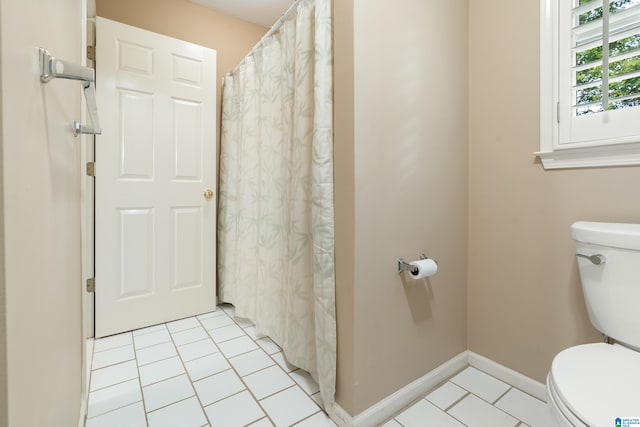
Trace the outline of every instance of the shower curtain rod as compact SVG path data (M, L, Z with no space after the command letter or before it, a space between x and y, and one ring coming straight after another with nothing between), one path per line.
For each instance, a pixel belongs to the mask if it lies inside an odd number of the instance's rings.
M237 71L244 63L249 56L262 45L264 41L280 28L285 21L291 14L295 9L300 0L295 0L270 29L244 57L227 75L231 75Z

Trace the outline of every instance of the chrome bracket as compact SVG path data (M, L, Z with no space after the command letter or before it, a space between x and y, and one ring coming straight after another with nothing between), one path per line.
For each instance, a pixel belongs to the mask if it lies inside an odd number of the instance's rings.
M408 271L413 272L418 269L416 267L410 264L405 262L403 258L399 258L397 262L398 262L398 273L400 273L404 271ZM424 260L429 258L424 254L421 254L419 258L420 260Z
M83 87L89 115L93 127L81 124L77 121L73 121L74 136L81 134L88 134L99 135L101 132L95 96L95 70L91 68L71 63L58 59L53 56L44 48L39 48L40 62L41 72L40 79L42 83L47 83L56 78L70 79L80 81Z

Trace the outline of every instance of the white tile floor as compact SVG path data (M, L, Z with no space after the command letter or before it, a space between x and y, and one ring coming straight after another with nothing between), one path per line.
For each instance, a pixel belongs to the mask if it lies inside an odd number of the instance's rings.
M280 349L269 337L257 336L253 324L245 319L234 318L233 306L223 305L215 312L96 340L94 350L86 426L134 427L269 426L335 426L321 410L316 401L319 397L318 386L307 373L287 364Z
M270 338L256 335L255 327L245 319L234 318L233 306L223 305L215 312L101 339L95 341L86 427L136 427L269 426L336 427L318 407L319 389L309 374L287 363L280 348ZM544 403L476 369L469 367L382 426L386 427L445 426L492 427L548 427L552 425Z
M422 427L426 426L451 427L550 427L554 426L545 403L491 376L472 367L468 367L445 383L383 425L383 427Z

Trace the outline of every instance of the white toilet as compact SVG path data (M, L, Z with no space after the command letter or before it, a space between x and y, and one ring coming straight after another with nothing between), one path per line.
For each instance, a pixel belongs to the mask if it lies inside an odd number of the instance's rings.
M559 426L617 427L616 419L640 419L640 224L578 222L572 225L572 235L576 243L576 253L585 300L591 322L604 335L615 340L617 344L600 343L581 345L569 348L556 355L547 378L547 400L552 415Z

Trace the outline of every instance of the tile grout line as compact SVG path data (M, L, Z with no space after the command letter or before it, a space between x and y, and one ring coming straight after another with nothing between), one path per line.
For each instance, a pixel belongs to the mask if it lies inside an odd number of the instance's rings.
M95 337L94 340L93 350L91 354L90 360L90 364L89 377L87 387L87 416L88 414L88 410L89 398L92 391L91 389L91 385L93 380L93 374L94 370L93 367L93 363L95 352Z
M171 380L169 379L174 379L183 375L187 375L188 376L186 372L182 373L169 377L150 383L144 385L143 387L147 387L158 384L164 381ZM189 380L191 383L190 377ZM163 359L166 360L168 359Z
M132 340L132 344L133 342L133 331L126 331L122 332L98 338L95 338L95 333L94 336L94 349L93 354L120 348L131 344L129 344L119 345L114 347L101 350L95 350L95 345L97 341L108 339L127 334L131 334Z
M277 364L273 364L256 370L248 373L243 376L239 376L241 375L237 372L236 372L240 378L242 378L258 373L266 370L275 366L279 366ZM230 363L230 360L229 361Z
M237 395L245 391L245 389L238 391L227 396L214 401L205 405L202 405L204 409L205 408L218 403L221 402L226 399ZM230 370L229 368L228 370L222 371L225 372L226 372Z
M260 406L263 410L269 420L272 424L276 425L267 412L261 402L263 400L290 389L294 387L298 387L302 391L304 395L311 399L316 406L320 412L324 412L323 408L316 402L312 399L308 393L291 377L290 373L302 368L295 367L298 368L288 373L282 366L280 366L277 362L272 356L272 355L265 351L257 342L259 339L270 338L280 349L280 351L273 354L282 353L283 357L286 363L286 358L284 358L284 350L268 336L266 335L260 338L255 339L248 334L235 320L236 316L233 316L229 316L234 322L237 325L242 329L246 336L247 336L259 347L258 349L263 351L269 358L271 358L275 365L280 369L292 380L294 384L288 387L286 387L280 390L262 398L261 400L256 399L255 397L244 381L243 377L239 376L241 380L245 385L251 394L254 399ZM273 365L268 366L260 370L262 370L273 367ZM299 420L294 423L294 425L297 424L303 420ZM311 416L316 414L318 412L314 412L314 413L308 416L307 418ZM259 370L249 374L247 376L260 371ZM256 325L255 324L247 326L248 328ZM242 354L249 353L246 352ZM234 312L235 315L235 309Z
M97 391L101 391L114 386L123 384L130 381L137 379L135 378L130 378L111 384L94 390L90 390L90 394ZM127 362L122 362L125 363Z
M170 332L173 341L176 348L182 346L191 344L195 342L201 341L210 337L206 333L206 329L199 326L197 327L186 330L179 331L174 333ZM174 335L181 334L181 333L186 332L192 331L199 328L203 330L204 331L207 336L204 338L197 339L179 344L175 343Z
M91 417L92 418L87 417L86 420L87 422L92 419L94 419L98 417L104 416L104 415L112 413L121 409L129 407L141 402L142 401L136 401L117 408L115 408L95 416Z
M220 318L224 318L222 317L229 319L232 323L225 324L213 327L208 327L204 325L200 319L196 319L200 322L202 328L203 328L208 331L212 331L221 329L226 327L233 326L237 326L234 321L230 317L225 314L223 315L217 316L216 318L212 318L204 319L203 320L215 319Z
M208 333L208 337L218 346L220 345L218 344L223 344L233 340L238 339L243 337L243 335L233 337L233 338L222 340L218 341L213 338L209 333L211 332L210 330L206 330L207 334Z
M542 400L523 390L515 386L512 386L512 389L516 390L537 401L541 403L546 405L546 402Z
M451 381L451 378L455 377L456 374L450 378L444 381L430 391L425 394L424 399L425 400L458 422L465 427L470 427L464 423L453 415L449 413L449 410L461 402L468 396L473 393L461 386ZM449 382L459 387L466 392L465 394L454 402L445 410L442 409L438 406L430 401L427 396Z
M201 400L194 387L194 383L191 379L182 356L179 351L180 347L209 339L213 343L215 348L218 348L216 343L210 335L210 330L205 328L201 321L197 316L193 316L203 328L208 337L185 343L179 346L175 342L174 335L183 332L197 328L198 326L181 330L174 333L168 330L167 323L163 324L164 328L154 332L166 330L169 336L170 340L163 343L159 343L138 349L135 348L135 342L136 338L147 334L143 334L133 335L131 331L127 333L131 334L132 343L98 352L92 352L91 359L91 375L89 381L90 387L95 379L93 375L96 372L119 364L133 361L136 365L137 377L128 379L94 390L90 390L90 394L97 391L124 383L135 379L138 383L138 387L141 393L141 400L145 415L145 419L148 425L148 414L171 405L187 400L194 396L198 399L201 408L205 413L205 419L209 420L205 408ZM280 353L282 358L286 362L283 349L272 354L259 345L258 341L262 340L265 341L269 338L273 341L269 336L254 337L249 334L246 329L251 328L251 324L245 328L241 326L223 310L224 314L215 317L227 316L237 326L243 331L243 335L234 338L241 338L247 335L252 342L259 346L243 353L240 353L229 358L223 352L218 349L225 361L231 365L228 369L199 379L198 381L202 380L229 370L233 371L241 381L245 389L236 393L232 394L207 405L207 407L242 392L246 390L253 400L262 408L264 416L251 422L254 423L263 420L267 420L273 422L269 415L265 412L261 402L277 394L296 387L302 390L307 397L311 397L317 407L319 406L312 396L316 394L309 394L298 382L294 380L291 374L298 371L307 372L297 367L289 372L287 367L282 366L275 360L274 356ZM144 350L157 345L168 344L170 341L183 367L183 373L145 385L147 387L185 374L190 383L193 394L185 398L155 409L153 411L147 412L146 404L144 400L144 388L141 383L140 367L147 365L140 365L138 359L137 350ZM284 372L295 383L258 400L248 386L244 379L246 377L276 366ZM261 351L269 357L273 364L248 373L244 377L240 376L238 372L230 362L230 360L236 357L248 354L255 351ZM132 344L134 354L133 359L125 360L103 366L93 370L93 361L96 354L125 347ZM454 416L448 413L451 409L471 394L480 400L497 409L502 413L508 415L518 422L516 426L525 426L526 424L516 416L496 406L509 392L516 388L509 384L505 383L508 387L503 393L492 402L488 401L453 382L451 383L460 386L466 392L465 395L458 399L446 409L443 411L456 420ZM294 425L298 424L320 413L316 411L299 420L296 421ZM105 412L98 415L103 415L125 407L137 404L140 400ZM191 360L196 360L216 353L211 353ZM166 358L146 364L153 363L168 359ZM392 419L402 425L395 417ZM175 355L168 358L177 357ZM491 378L496 378L488 374ZM425 395L423 398L427 400ZM225 342L230 340L220 341ZM320 412L325 412L320 409Z
M175 331L171 331L171 330L168 325L170 323L177 322L181 320L185 320L190 318L184 318L186 319L181 319L179 320L166 323L168 332L171 334L176 334L192 330L197 328L201 328L202 327L200 324L195 326L187 327L189 328L182 329ZM194 315L192 318L196 319Z
M92 355L98 354L119 349L126 347L133 344L126 344L122 345L114 347L101 350L97 351L93 350ZM95 346L95 341L100 340L109 337L102 337L104 338L99 338L96 340L94 338L94 344ZM129 332L124 332L127 333L131 333Z
M463 425L468 426L449 412L449 411L463 400L470 395L472 395L500 412L513 418L517 423L514 427L526 426L527 424L517 416L500 408L495 405L507 394L514 389L519 390L511 384L504 383L509 387L492 403L484 399L463 387L450 380L454 376L436 386L426 393L426 394L423 398L433 405L433 403L426 397L430 394L446 383L449 382L461 388L466 393L443 410L439 408L437 408ZM415 402L400 410L392 419L392 420L403 426L403 424L396 418L417 403ZM493 378L496 378L483 371L480 371Z
M320 411L328 415L326 411L313 399L312 399L310 394L306 392L306 390L300 386L290 374L298 370L305 372L304 370L296 366L294 367L297 368L288 372L272 357L273 355L264 350L256 341L266 338L268 338L281 350L272 354L275 354L281 353L286 364L288 364L293 367L294 365L289 364L285 357L284 349L270 337L267 335L255 339L251 336L242 328L245 333L253 342L257 344L262 351L286 374L294 383L292 386L283 389L268 396L262 399L265 399L279 393L289 389L293 387L298 387L303 392L305 396L309 397ZM260 402L257 398L256 400L264 410L264 408ZM235 316L232 317L230 316L235 323ZM316 415L317 412L315 412L309 416ZM273 365L268 367L262 369L266 369L272 367ZM269 416L269 420L275 425L273 422ZM294 424L297 424L303 420L300 420ZM248 328L252 326L247 326ZM255 323L253 326L255 327Z
M189 381L193 395L181 400L182 401L189 399L194 396L195 396L199 404L203 414L208 424L212 426L213 424L209 418L207 413L198 394L196 388L195 390L194 382L189 372L186 367L186 365L182 358L182 356L179 351L178 347L175 342L173 335L169 329L169 335L172 343L177 354L178 359L183 367L184 373ZM196 316L192 316L198 323L202 326L200 321ZM171 404L179 403L175 402Z
M478 398L484 402L488 403L489 405L494 406L494 403L478 395L473 393L472 391L465 387L449 379L448 381L459 387L464 390ZM479 371L501 382L507 386L508 387L507 391L503 392L497 399L495 402L496 402L502 398L510 389L514 388L514 387L488 374L483 371ZM476 369L478 368L473 368Z
M161 359L155 360L153 362L149 362L138 366L143 367L144 367L154 363L165 361L174 357L176 357L176 355L172 355ZM166 343L161 343L164 344L168 344Z
M268 419L274 426L275 424L269 415L250 389L246 383L243 378L231 363L229 359L222 351L218 346L220 354L224 357L225 361L229 364L230 368L239 379L243 385L245 389L231 395L212 403L208 406L218 403L232 396L242 393L243 391L247 391L251 397L258 406L264 415L264 417L259 418L250 422L252 424L264 418ZM247 336L252 339L245 331L241 328L245 336ZM236 324L234 319L230 316L227 316ZM217 347L217 343L214 341L212 336L211 339ZM247 352L233 356L235 357L249 352ZM215 425L209 419L211 426ZM209 332L205 327L206 332L210 336ZM201 323L200 319L196 319ZM204 411L204 406L203 409ZM207 418L208 420L208 415Z
M447 412L463 400L470 394L472 394L472 393L465 389L462 389L466 391L466 393L461 397L455 401L445 409L444 408L444 412Z
M131 332L132 343L134 347L134 359L136 366L136 370L138 374L137 378L139 387L142 404L145 420L147 427L149 426L149 423L144 396L144 391L141 382L140 368L138 364L137 355L135 347L135 338Z
M507 394L514 388L513 386L509 386L509 388L496 399L492 404L492 406L496 406L497 403Z
M193 396L188 396L162 406L154 409L146 413L147 414L153 413L166 408L175 404L183 402L190 399L194 397L196 395L191 395ZM205 419L207 419L208 424L208 420L206 416L205 415Z
M272 425L276 425L276 424L264 407L256 397L253 392L245 381L243 376L242 376L236 371L234 366L230 362L228 358L223 354L225 358L229 363L236 374L245 387L245 388L253 399L258 405L265 416L265 417ZM233 311L234 317L225 312L231 319L235 325L239 326L235 320L235 308ZM255 343L255 340L242 328L241 328L245 336L249 337L250 340ZM251 351L262 350L260 346L257 347L259 348ZM249 353L250 352L245 352L234 357ZM258 421L262 418L251 422L252 424ZM270 367L274 365L270 365ZM254 373L259 371L255 371ZM247 374L247 376L251 374ZM284 391L284 389L280 391Z
M269 395L260 400L256 399L255 396L252 395L261 408L273 425L277 425L267 412L265 408L261 402L265 400L285 391L295 388L299 388L298 384L294 384ZM299 420L288 426L291 426L297 424ZM321 411L321 408L318 409ZM318 412L314 412L314 414L316 413Z
M133 357L129 359L122 360L105 365L98 368L93 368L93 365L91 371L91 372L106 368L108 368L117 365L117 364L129 362L135 360L135 351L136 350L132 349L134 353L134 357ZM92 358L92 363L93 361L93 356ZM121 347L124 348L124 347L125 346Z
M149 348L164 344L171 342L172 341L164 341L156 343L155 343L151 345L148 345L144 347L141 347L134 350L142 350L149 349Z
M320 413L324 413L322 409L319 409L319 410L307 416L300 420L295 422L291 425L292 427L297 426L303 422L310 419L311 418Z
M188 363L205 358L206 357L216 354L220 354L226 359L224 355L216 345L216 347L218 351L212 353L208 353L194 358L187 361L184 361L185 364ZM182 357L179 352L179 350L175 349L177 350L180 357L182 360ZM208 339L213 342L210 338L206 338ZM198 380L200 379L196 380L194 381L200 381ZM213 343L214 345L215 346L215 343ZM203 341L205 340L200 340Z
M192 341L192 342L177 346L176 348L178 355L182 359L179 348L202 341L211 340L208 336L200 340ZM201 356L195 357L192 359L183 361L186 363L193 360L197 360L203 357L218 353L219 349L217 352L211 353L206 354ZM169 356L162 359L155 360L152 362L145 363L143 366L149 365L153 363L160 362L164 360L170 359L176 356ZM157 345L167 344L172 341L169 341L158 344ZM155 346L145 347L147 349Z
M390 419L386 422L393 420L397 422L401 425L403 425L400 421L395 418L419 402L423 400L427 400L431 405L431 402L426 399L426 396L430 393L438 388L446 382L446 381L440 383L432 389L428 391L425 395L419 398L412 401L394 413L391 419ZM440 408L435 405L439 410L441 410Z
M198 316L207 315L218 310L177 320L195 319L199 325L173 332L168 327L169 322L149 327L163 326L156 330L134 335L132 331L127 332L131 338L131 343L97 352L93 351L91 357L91 367L90 386L93 379L93 372L122 363L133 362L136 366L137 377L128 379L94 390L89 389L90 393L130 381L136 380L140 394L140 400L105 412L101 415L141 402L145 417L145 422L149 425L148 414L187 400L195 396L199 403L209 425L213 425L196 390L182 355L179 350L180 347L206 340L210 341L228 364L229 368L211 375L198 379L199 381L230 370L239 378L245 389L205 405L208 407L245 391L258 406L262 410L263 416L251 422L252 424L264 420L275 424L261 402L279 393L295 388L301 390L304 395L311 399L317 410L292 424L297 425L321 412L326 413L312 397L319 393L310 394L293 378L291 374L298 371L302 373L307 372L300 368L290 365L284 356L284 350L268 336L264 335L255 338L247 332L248 328L255 327L255 324L249 324L245 321L241 322L246 326L241 326L229 312L233 313L232 309L227 311L219 305L218 308L222 314L209 316L201 320ZM183 368L183 373L142 386L140 368L148 365L175 357L176 355L171 356L141 365L139 363L137 352L161 345L171 342ZM157 408L152 411L147 411L144 395L144 388L169 380L176 378L183 375L187 377L191 387L192 395ZM293 384L259 399L255 396L245 381L244 377L275 367L284 372ZM242 335L219 342L222 343L247 336L258 347L227 358L211 335L211 331L232 325L239 327L242 331ZM256 351L261 351L268 357L272 364L241 376L229 360ZM97 353L123 348L132 345L133 359L121 361L93 369L93 357ZM166 331L169 337L169 341L155 343L146 347L136 348L135 339L152 333ZM173 335L202 327L208 337L182 344L178 346ZM213 318L225 316L233 323L215 328L207 329L202 321ZM270 354L258 341L267 342L267 337L279 350ZM281 366L273 356L280 353L285 366ZM214 354L215 352L189 360L189 362ZM296 368L288 371L289 366Z
M460 423L461 424L466 427L469 427L469 425L465 423L461 420L456 417L452 414L448 412L444 412L453 419ZM472 394L473 393L468 393L467 396L470 394ZM452 407L455 406L454 404Z
M450 406L445 412L450 416L465 425L462 421L458 419L453 415L448 412L463 400L470 395L472 395L482 401L501 412L511 417L520 423L523 423L523 421L515 415L503 410L492 403L475 394L463 387L459 386L460 387L467 392L467 394ZM508 384L510 388L505 392L495 401L496 403L514 387ZM490 376L494 379L496 377ZM518 426L518 424L515 425Z
M492 404L491 406L492 406L501 412L511 417L517 421L519 422L523 422L520 418L502 409L497 406ZM514 388L515 387L511 386L510 389ZM499 399L495 402L497 403L500 399ZM503 395L503 397L505 393L506 394L505 392ZM516 426L518 425L517 423Z
M99 368L93 369L93 362L95 351L91 354L91 366L89 382L89 394L88 398L90 397L91 393L101 390L133 380L135 378L130 378L111 384L98 388L94 390L91 389L91 385L94 379L94 373L101 370L121 364L133 361L136 362L136 368L137 366L137 361L135 361L135 347L134 350L134 359L123 361L106 366ZM133 345L133 335L132 338L132 343L126 345ZM130 333L132 332L126 332L122 334ZM95 338L94 340L94 349L95 347ZM87 403L88 405L88 399Z
M146 330L149 329L158 328L159 326L163 326L166 324L164 323L158 323L160 324L151 325L146 327L135 329L127 332L131 333L134 338L140 336L142 336L150 334L155 332L159 332L156 330ZM135 332L139 332L136 335ZM161 330L163 329L158 329ZM145 332L140 332L143 331Z
M256 399L257 402L261 402L259 401L265 400L275 395L290 389L296 386L297 384L294 382L295 383L282 389L276 391L270 394L265 396L260 399Z

